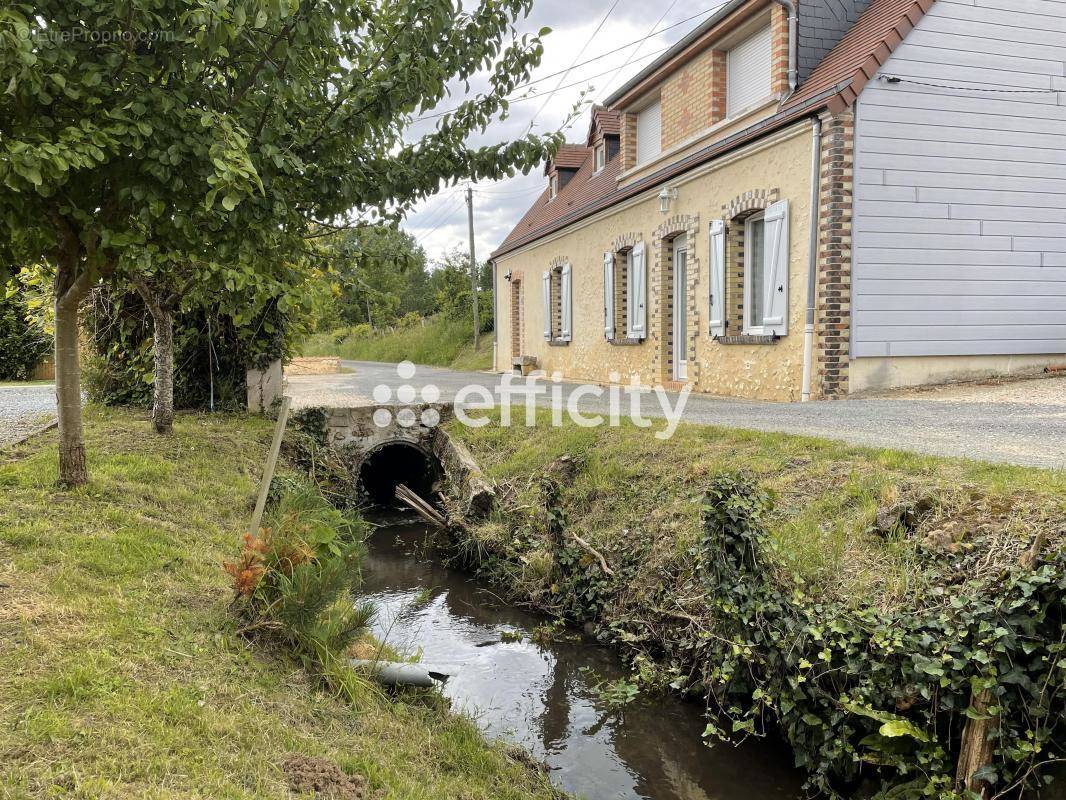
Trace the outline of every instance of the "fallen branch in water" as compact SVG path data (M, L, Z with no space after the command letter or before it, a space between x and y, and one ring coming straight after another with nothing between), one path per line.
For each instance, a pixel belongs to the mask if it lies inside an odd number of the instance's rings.
M447 528L447 521L434 507L403 484L399 484L396 489L395 495L397 499L407 505L426 521L441 528Z

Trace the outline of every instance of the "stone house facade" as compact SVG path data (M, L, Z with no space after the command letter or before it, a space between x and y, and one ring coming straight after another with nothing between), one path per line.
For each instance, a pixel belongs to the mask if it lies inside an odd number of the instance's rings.
M1066 120L1066 108L1053 89L1064 88L1066 32L1046 22L1066 0L1026 0L1021 7L996 0L798 0L732 0L593 111L585 142L566 145L545 168L546 189L493 255L497 328L496 370L533 367L574 380L629 382L772 400L836 398L858 391L1014 372L1063 362L1066 351L1066 234L1065 167L1033 167L1035 146L1051 165L1066 164L1066 126L1039 119ZM1024 175L1039 183L1040 203L1024 199L1015 183ZM936 110L959 108L968 133ZM1047 88L1036 100L1002 88ZM980 90L1000 98L990 111Z

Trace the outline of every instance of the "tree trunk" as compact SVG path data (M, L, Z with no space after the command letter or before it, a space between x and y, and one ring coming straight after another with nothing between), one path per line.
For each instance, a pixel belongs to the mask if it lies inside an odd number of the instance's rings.
M64 292L57 291L55 307L55 372L59 438L59 484L70 487L79 486L88 482L83 435L81 391L80 384L79 330L78 315L81 295L72 288Z
M134 285L153 318L153 334L154 376L152 421L156 432L163 435L172 433L174 409L173 305L170 301L159 299L151 286L144 280L133 280Z
M171 434L173 429L174 402L173 314L167 309L159 308L152 312L154 327L153 337L155 368L153 411L153 422L156 432L160 434Z

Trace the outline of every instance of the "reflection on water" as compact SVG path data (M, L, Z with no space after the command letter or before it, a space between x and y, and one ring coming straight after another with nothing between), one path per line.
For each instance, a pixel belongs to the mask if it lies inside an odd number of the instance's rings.
M418 524L396 524L380 529L371 540L365 571L364 594L379 607L376 633L404 653L421 653L423 661L453 675L444 690L458 708L472 715L487 734L517 743L551 767L553 780L560 788L592 800L768 800L800 797L800 777L791 768L788 752L764 741L737 748L722 744L709 749L700 738L705 724L698 706L664 698L648 701L639 698L620 710L611 709L591 688L601 680L614 680L627 674L612 651L588 641L553 642L545 647L531 642L527 635L544 620L503 603L471 576L444 568L417 553L426 531ZM517 632L525 635L520 641L502 641L501 636Z

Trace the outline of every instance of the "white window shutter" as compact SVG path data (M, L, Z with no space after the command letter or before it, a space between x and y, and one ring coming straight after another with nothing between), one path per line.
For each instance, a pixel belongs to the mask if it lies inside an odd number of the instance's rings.
M739 43L727 52L727 95L726 110L727 116L731 116L770 97L772 93L771 75L772 69L772 37L770 27L766 27Z
M542 285L543 293L544 319L544 339L550 341L552 337L552 320L551 275L549 271L543 273Z
M629 338L640 339L646 338L646 284L646 251L644 242L639 242L632 249L632 273L630 279L629 328L627 333Z
M572 337L572 274L571 265L568 263L563 265L560 276L561 316L560 340L570 342Z
M603 272L604 296L604 332L606 340L612 340L614 336L614 260L615 256L613 252L604 253Z
M709 332L711 336L725 336L725 291L726 259L726 232L724 220L711 220L709 234L710 249L709 266L710 279L709 314Z
M789 288L788 286L790 253L789 234L789 201L783 200L768 207L765 213L766 259L764 270L764 304L765 314L762 327L766 333L782 336L787 334Z
M636 163L640 164L649 161L659 155L661 151L661 102L657 100L637 113L636 130Z

